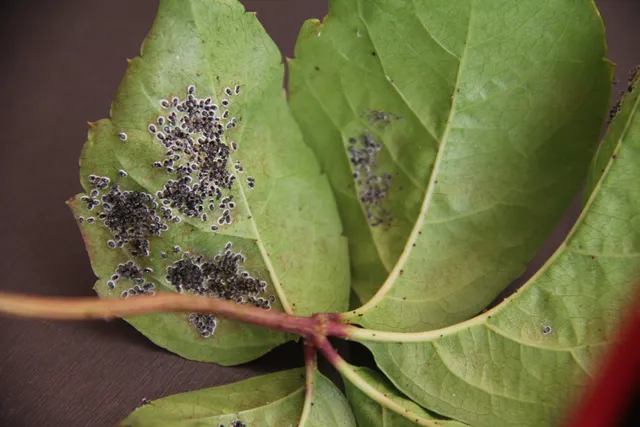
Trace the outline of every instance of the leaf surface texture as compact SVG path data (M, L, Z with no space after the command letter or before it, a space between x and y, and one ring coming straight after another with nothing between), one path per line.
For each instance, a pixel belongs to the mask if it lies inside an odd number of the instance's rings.
M175 395L152 401L135 410L131 415L121 422L120 427L196 427L207 426L218 427L222 425L229 427L238 427L297 426L304 401L305 383L303 369L294 369L253 378L236 383L223 386ZM320 373L316 373L316 393L313 400L314 404L305 426L310 427L323 427L332 426L357 427L347 400L333 384Z
M589 173L599 177L579 219L564 242L542 268L518 291L493 309L470 320L441 330L399 336L396 343L365 342L385 374L405 394L421 405L440 414L476 426L540 426L555 425L565 409L589 378L607 345L614 339L628 305L637 288L640 250L640 227L637 222L640 212L640 197L638 163L640 156L640 118L638 108L640 89L627 92L620 112L613 122L592 166L603 168Z
M105 298L117 297L137 284L120 277L111 289L109 282L120 265L132 260L138 269L152 268L143 278L144 284L153 284L156 292L177 292L179 282L194 282L201 273L202 288L210 289L208 282L223 276L210 268L205 273L203 265L229 250L246 258L237 262L237 274L244 272L267 286L263 290L244 297L245 303L251 296L275 310L285 310L302 315L346 309L349 289L348 255L335 203L329 186L290 113L282 90L283 68L279 51L257 20L235 0L161 0L157 18L141 49L141 56L132 59L112 105L110 117L92 124L81 158L81 180L85 191L69 203L80 225L98 282L95 290ZM223 320L217 322L212 336L204 339L185 314L157 314L127 320L156 343L184 357L229 365L250 361L291 337ZM151 199L138 201L136 211L128 199L121 210L116 209L120 200L147 193ZM205 126L221 124L220 141ZM117 234L126 235L122 247L111 248ZM157 216L168 229L151 232ZM182 261L177 278L169 279L169 270ZM115 189L121 192L111 203L103 198ZM96 185L104 176L110 180L105 188ZM188 173L181 173L178 168L195 165ZM235 299L238 292L230 292L224 299ZM148 255L136 255L146 244ZM169 220L163 216L163 209L170 210ZM214 162L221 158L225 163L221 167ZM214 193L214 181L222 193ZM192 292L185 283L181 291ZM102 203L91 207L91 199ZM191 181L179 182L188 174ZM196 107L188 104L191 95ZM168 120L173 113L175 125ZM107 220L117 224L107 227Z
M474 316L519 275L568 206L583 181L606 112L610 92L611 64L605 60L604 26L591 0L505 2L501 0L406 1L402 0L332 0L326 21L307 20L300 34L291 66L291 107L309 146L314 150L333 187L350 245L353 286L364 306L356 320L366 327L400 331L418 331L450 325Z

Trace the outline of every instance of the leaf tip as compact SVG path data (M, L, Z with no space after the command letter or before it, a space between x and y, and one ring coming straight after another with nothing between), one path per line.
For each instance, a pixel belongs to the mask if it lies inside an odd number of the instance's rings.
M78 195L77 195L72 196L72 197L65 201L65 204L71 208L72 208L72 206L75 202L77 199Z

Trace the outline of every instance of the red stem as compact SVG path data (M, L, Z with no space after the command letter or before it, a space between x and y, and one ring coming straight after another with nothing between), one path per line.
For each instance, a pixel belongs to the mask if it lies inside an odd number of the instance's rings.
M331 365L336 366L337 364L346 363L334 348L325 336L317 336L313 338L313 344L318 351L320 351L327 360Z
M42 318L60 320L107 319L118 317L125 317L157 312L186 312L209 313L229 319L284 332L292 333L308 338L315 336L328 336L347 337L348 325L339 323L340 314L317 314L310 317L297 316L275 311L269 311L251 306L207 297L162 293L155 296L103 300L93 297L59 298L27 296L0 292L0 312L17 316Z

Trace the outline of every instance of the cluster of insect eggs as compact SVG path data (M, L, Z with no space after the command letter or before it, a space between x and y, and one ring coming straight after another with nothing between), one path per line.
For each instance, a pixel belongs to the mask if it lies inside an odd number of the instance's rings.
M190 313L188 317L188 320L191 324L198 332L202 338L209 338L214 334L217 324L216 318L212 315L208 314Z
M376 142L372 134L365 133L360 137L360 141L353 137L349 139L349 145L347 149L353 170L353 177L359 188L359 198L366 211L367 218L371 226L376 226L381 224L390 222L390 212L381 206L385 199L392 184L392 176L388 173L378 173L377 168L377 156L382 147L380 143Z
M235 208L235 203L229 201L233 198L228 193L237 177L228 171L229 151L237 150L237 143L233 142L227 144L225 132L236 125L236 118L229 119L229 110L224 110L219 117L220 105L213 103L212 97L202 98L195 98L195 85L188 85L187 96L184 100L174 97L170 100L161 100L161 108L173 110L157 118L154 123L149 124L149 131L165 146L165 159L153 161L153 168L164 168L168 174L176 175L176 179L169 179L157 196L167 205L178 210L189 217L195 217L207 222L216 206L210 198L223 199L219 207L223 211L211 227L211 231L217 231L220 226L232 223L231 210ZM230 97L240 93L240 86L236 85L234 89L225 88L224 93ZM232 167L239 173L244 172L240 162L236 161ZM226 107L231 103L227 98L220 101L221 107Z
M107 246L112 249L121 248L127 243L130 247L131 254L137 257L148 256L150 247L148 238L152 236L158 236L169 228L166 220L171 220L173 216L165 214L161 217L157 212L158 204L152 195L137 191L121 190L119 186L114 184L102 197L97 189L91 190L90 197L83 196L82 200L86 203L89 210L93 209L93 205L99 205L101 209L97 216L112 234L114 238L107 241Z
M247 427L246 423L245 423L240 420L233 420L230 427ZM219 424L219 426L217 427L227 427L223 424Z
M119 280L124 279L135 284L129 288L122 291L120 295L121 298L125 298L143 295L155 295L155 284L146 281L143 276L152 272L153 270L149 267L142 269L137 266L132 260L118 265L107 283L108 288L112 290L116 289L116 284Z
M191 294L218 298L253 305L270 311L271 304L276 302L274 294L267 298L258 297L258 294L266 291L267 283L253 277L243 269L242 265L246 260L242 254L232 251L232 242L227 242L222 251L211 258L206 258L201 255L191 255L187 252L183 252L179 258L167 267L166 279L178 293L187 292ZM202 338L208 338L213 335L216 327L216 319L213 315L196 313L191 313L188 317L190 324L195 328ZM178 246L174 246L172 252L176 257L183 250ZM167 259L170 255L163 251L162 258Z

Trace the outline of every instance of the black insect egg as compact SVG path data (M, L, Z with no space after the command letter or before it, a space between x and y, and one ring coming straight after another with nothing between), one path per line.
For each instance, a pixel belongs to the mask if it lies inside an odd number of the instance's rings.
M228 96L232 96L233 94L232 89L228 87L224 89L224 91Z
M126 141L127 139L127 134L123 132L122 132L118 134L120 141Z

